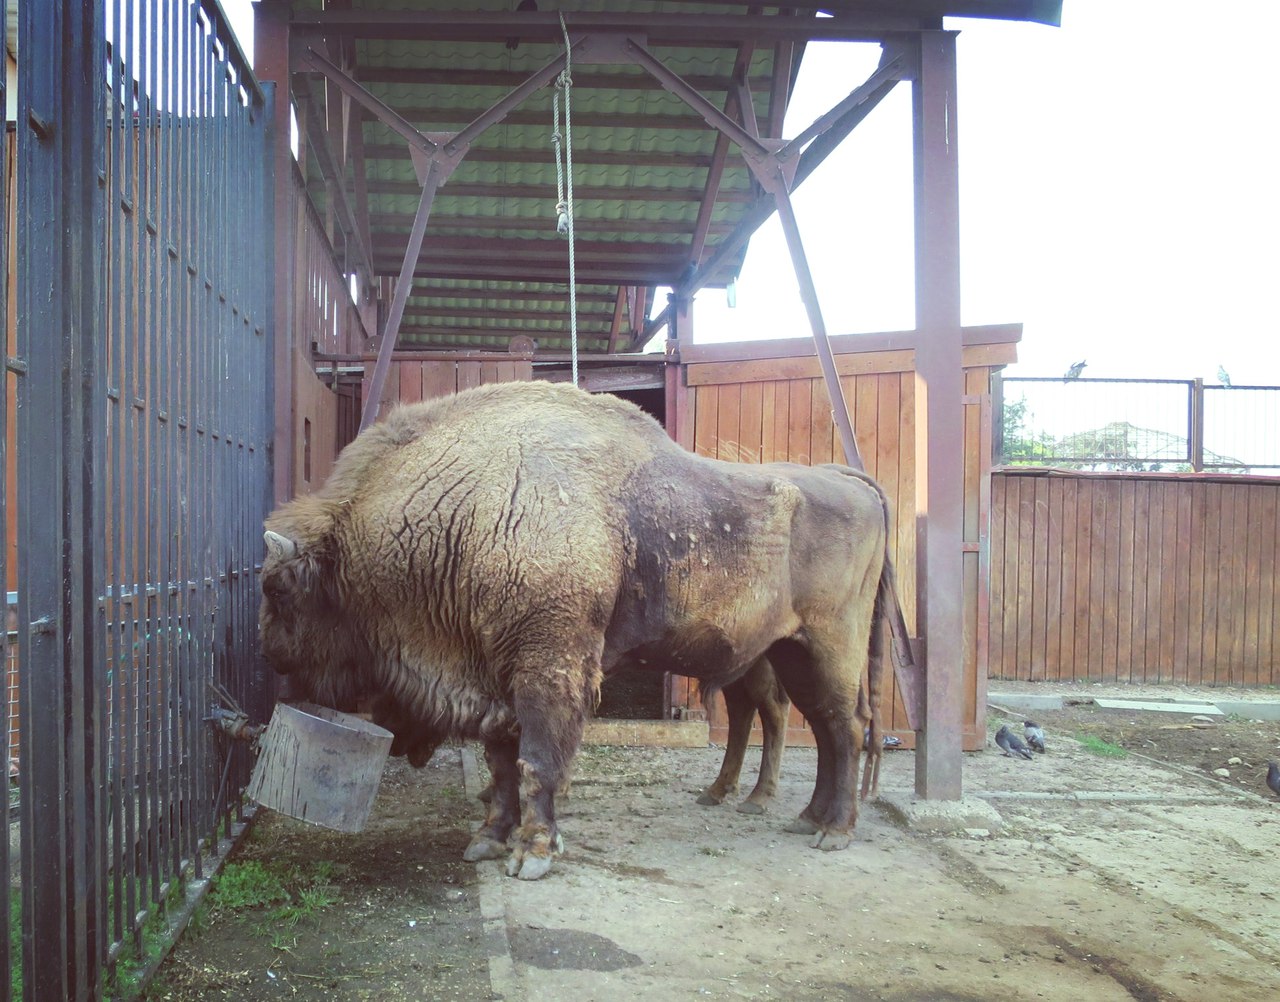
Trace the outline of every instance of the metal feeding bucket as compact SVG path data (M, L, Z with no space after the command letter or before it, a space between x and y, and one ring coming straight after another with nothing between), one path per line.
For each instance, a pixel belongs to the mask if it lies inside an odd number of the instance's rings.
M303 821L343 832L361 832L369 816L392 740L392 733L357 716L307 703L276 705L271 721L260 740L260 753L248 789L248 796L262 805Z

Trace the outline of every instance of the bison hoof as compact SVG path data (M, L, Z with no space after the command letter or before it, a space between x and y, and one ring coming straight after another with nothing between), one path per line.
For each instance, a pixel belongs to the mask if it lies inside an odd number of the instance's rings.
M819 832L811 843L811 847L825 851L838 851L846 849L852 844L853 837L851 832L827 831L829 832Z
M718 795L709 789L698 796L696 803L703 806L717 806L723 803L724 795Z
M750 815L762 815L766 813L766 808L763 804L750 800L745 800L736 807L737 812Z
M784 831L795 834L808 835L815 835L819 830L817 824L802 815L796 818L785 827Z
M563 852L563 840L557 832L553 840L544 832L533 837L530 844L519 844L511 853L506 866L507 875L523 880L533 880L540 879L550 870L553 858Z
M483 860L500 859L507 855L508 849L505 841L500 841L488 836L476 835L464 851L464 861L471 862L478 862Z

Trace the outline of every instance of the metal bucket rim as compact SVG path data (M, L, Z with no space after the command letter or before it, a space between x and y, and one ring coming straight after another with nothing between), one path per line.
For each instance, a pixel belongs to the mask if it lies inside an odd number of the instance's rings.
M349 733L377 739L391 739L395 736L389 731L371 721L353 714L305 701L293 703L277 703L277 710L284 710Z

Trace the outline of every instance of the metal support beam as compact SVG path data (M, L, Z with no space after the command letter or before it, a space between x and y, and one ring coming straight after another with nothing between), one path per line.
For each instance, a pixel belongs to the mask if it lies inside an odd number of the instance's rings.
M917 584L919 625L927 645L923 728L917 739L915 790L925 799L953 800L962 796L963 608L962 542L963 538L963 377L961 351L955 32L924 32L912 42L918 49L918 66L912 89L913 101L916 326L922 338L916 352L916 495L918 535Z
M373 267L370 248L346 188L345 173L330 141L330 130L326 128L316 101L309 95L301 100L307 122L307 137L315 154L338 214L343 229L347 235L347 243L354 246L359 265L364 268L366 274L372 274Z
M105 454L107 346L102 265L107 232L100 175L105 166L106 129L104 11L101 0L53 0L18 8L23 57L18 66L17 175L17 350L26 370L17 381L18 442L41 444L18 456L18 565L22 666L20 686L22 788L21 831L24 997L28 999L101 999L106 957L105 671L105 632L97 588L103 579L106 472L98 465Z
M378 355L370 385L369 397L364 401L360 427L362 432L375 422L404 312L405 305L414 280L414 274L436 192L443 179L444 170L438 162L432 161L429 167L390 307L381 336Z

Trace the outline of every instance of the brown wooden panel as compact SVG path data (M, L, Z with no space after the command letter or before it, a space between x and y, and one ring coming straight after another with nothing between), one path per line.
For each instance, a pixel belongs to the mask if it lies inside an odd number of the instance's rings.
M1201 637L1201 646L1203 662L1203 677L1208 684L1218 684L1218 669L1219 601L1220 597L1219 582L1223 552L1221 542L1223 497L1223 490L1206 491L1205 498L1203 608L1203 631Z
M1045 614L1044 667L1046 678L1055 679L1061 677L1063 665L1061 656L1062 584L1062 536L1064 483L1059 479L1048 479L1046 504L1043 512L1037 513L1044 517L1047 523L1047 551L1045 555Z
M1189 681L1188 647L1189 643L1189 614L1191 562L1188 544L1190 540L1192 483L1179 483L1174 485L1176 516L1174 535L1176 542L1177 564L1175 581L1174 604L1175 613L1173 627L1172 662L1173 681L1184 684Z
M482 385L483 363L476 361L458 361L457 366L457 388L459 392Z
M808 465L810 457L810 440L811 426L809 422L812 394L812 380L794 380L788 384L789 398L789 412L787 460Z
M1188 681L1203 679L1206 663L1204 656L1203 637L1205 630L1205 570L1206 484L1193 482L1188 485L1190 500L1190 527L1187 544L1189 553L1189 593L1185 619L1187 623L1187 655Z
M431 361L422 363L423 368L422 383L422 399L433 399L454 394L458 390L456 364L452 361Z
M1014 679L1025 677L1019 673L1021 662L1018 649L1018 622L1021 615L1018 584L1020 569L1019 549L1021 536L1021 493L1023 478L1010 478L1007 484L1005 531L1005 561L1003 574L1005 599L1003 609L1004 655L1002 673L1003 677Z
M1131 480L1120 481L1117 520L1117 547L1116 551L1117 583L1115 598L1116 614L1116 680L1123 682L1135 681L1133 674L1134 644L1133 640L1134 618L1134 538L1135 482Z
M775 409L778 383L772 382L760 383L761 398L760 407L760 462L774 462L777 457L775 447L774 434Z
M1004 566L1006 542L1005 526L1005 497L1011 477L993 477L991 487L991 516L989 594L990 600L988 613L990 638L988 670L992 677L1004 677L1004 632L1000 618L1003 614L1004 594Z
M1098 678L1110 681L1116 680L1116 637L1117 619L1116 600L1119 533L1118 522L1118 484L1107 479L1098 485L1094 507L1094 559L1091 569L1091 590L1092 634L1096 642L1092 656Z
M741 388L738 384L725 384L718 387L718 408L716 450L714 454L719 459L734 462L740 461L741 448L739 439Z
M783 461L789 459L790 399L790 384L783 382L773 384L775 388L774 417L772 429L772 456L775 461Z
M1044 478L1037 478L1028 482L1031 493L1031 512L1030 541L1032 552L1030 571L1029 615L1030 629L1027 656L1029 664L1030 676L1033 680L1045 679L1045 638L1047 630L1047 575L1048 519L1042 516L1047 511L1048 495L1048 481Z
M874 376L867 375L856 377L854 397L848 398L853 412L852 417L856 442L866 471L873 477L878 478L877 424L879 380Z
M1262 539L1263 510L1262 497L1264 492L1251 486L1244 488L1246 507L1246 530L1242 546L1244 565L1242 580L1243 588L1242 673L1244 685L1257 685L1259 681L1260 599L1262 587L1262 572L1261 547L1256 544Z
M400 364L398 396L400 403L408 404L421 401L423 389L423 367L421 363L404 362Z
M1034 554L1035 514L1035 480L1027 480L1019 485L1018 510L1018 542L1019 558L1017 572L1017 646L1019 662L1019 678L1034 680L1043 676L1042 667L1035 665L1032 659L1033 599L1035 563Z
M1230 484L1227 488L1228 505L1231 515L1231 533L1225 540L1227 560L1230 571L1225 582L1220 581L1220 586L1225 586L1226 638L1230 654L1228 663L1229 675L1226 684L1236 685L1244 684L1243 671L1243 625L1245 600L1244 579L1244 555L1249 543L1247 533L1247 486ZM1222 639L1220 635L1220 651Z
M1264 489L1261 493L1259 534L1257 538L1260 559L1259 620L1258 632L1259 648L1259 663L1258 684L1275 685L1280 679L1280 589L1277 584L1277 572L1280 566L1280 492Z
M698 388L694 393L695 408L694 417L694 450L698 455L716 457L718 429L718 407L719 387L707 386Z
M901 492L901 447L903 440L900 424L901 406L899 397L901 380L896 374L879 377L877 392L876 441L875 467L877 479L895 507L893 525L897 526L902 516L902 509L897 505ZM895 532L889 543L891 557L897 566L900 562L899 543L899 534ZM844 452L839 445L837 433L834 454L837 462ZM973 528L976 534L976 514Z
M762 425L763 393L765 385L772 384L752 383L743 385L740 389L738 438L739 438L739 462L758 463L762 461L763 450Z
M833 405L824 382L819 379L813 383L811 396L810 431L811 454L810 463L815 466L834 462L833 441L835 430L832 409Z
M794 381L819 379L822 374L817 356L741 361L700 363L688 365L688 381L690 386L781 380ZM913 370L914 352L909 350L836 355L836 371L840 376Z

